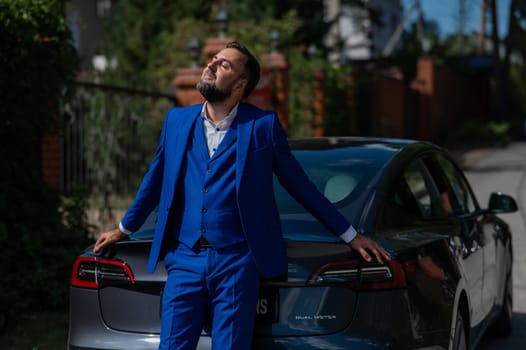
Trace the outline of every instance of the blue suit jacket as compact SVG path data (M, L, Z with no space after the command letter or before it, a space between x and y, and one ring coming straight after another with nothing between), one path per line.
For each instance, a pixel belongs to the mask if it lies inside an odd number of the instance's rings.
M249 247L257 267L261 274L267 278L285 273L287 268L286 248L282 236L279 214L275 202L273 188L273 172L285 189L335 235L340 235L348 229L350 224L316 188L306 175L301 166L291 154L285 134L275 113L261 110L254 106L241 103L238 109L237 159L236 166L236 185L239 214ZM133 202L122 221L123 226L130 231L136 231L144 222L152 210L159 205L157 222L149 259L148 270L154 272L158 261L164 258L165 249L169 247L177 237L173 237L174 231L170 226L171 211L177 209L172 207L177 182L180 176L181 165L185 156L187 142L190 138L194 123L199 121L202 104L183 108L172 108L165 119L158 148Z

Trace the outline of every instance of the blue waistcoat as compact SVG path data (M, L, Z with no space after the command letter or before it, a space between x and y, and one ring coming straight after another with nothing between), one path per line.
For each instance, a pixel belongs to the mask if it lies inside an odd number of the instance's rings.
M203 236L217 249L237 244L246 240L243 232L236 200L236 169L235 165L237 148L237 124L235 119L215 153L210 158L201 118L194 123L193 135L189 141L180 181L175 194L175 202L178 209L176 221L177 225L175 229L178 240L189 247L193 247L201 235Z

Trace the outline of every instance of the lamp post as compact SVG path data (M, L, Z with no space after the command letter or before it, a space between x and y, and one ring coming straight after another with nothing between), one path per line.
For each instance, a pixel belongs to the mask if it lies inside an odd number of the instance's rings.
M195 68L199 66L198 64L198 60L200 56L201 52L201 45L198 39L194 37L194 39L193 37L188 45L188 48L190 52L190 56L192 60L192 67Z
M198 103L203 101L202 95L197 91L196 86L200 79L203 69L203 68L199 66L199 59L201 56L201 44L198 38L194 37L190 41L187 46L192 62L191 67L182 67L176 68L175 76L172 82L171 90L174 94L177 101L180 106L186 106Z
M307 55L310 60L314 59L317 53L317 48L315 44L313 43L312 43L308 46L307 51Z
M109 19L111 16L112 5L112 1L110 0L97 0L96 3L97 16L100 18L105 19Z
M99 55L94 55L92 58L92 64L95 71L100 74L105 72L109 65L109 64L108 60L106 56L101 54L97 54Z
M287 57L283 54L278 52L278 48L280 41L280 35L279 31L274 29L270 32L269 36L270 52L261 56L262 77L263 81L267 80L271 88L269 92L267 103L271 109L274 109L277 113L284 129L287 130L288 126L288 89L289 85L288 78L288 64Z
M278 30L275 29L271 31L270 35L271 53L273 54L277 54L278 52L278 48L280 41L280 34Z
M219 30L219 35L220 39L225 37L225 33L228 26L228 21L229 21L227 12L224 10L220 10L216 18L216 22Z
M214 55L225 47L227 43L234 41L235 39L230 37L226 37L226 31L228 26L229 20L227 12L222 8L217 14L215 18L215 23L219 33L218 37L211 37L206 39L206 42L202 52L205 56L208 62L212 59Z

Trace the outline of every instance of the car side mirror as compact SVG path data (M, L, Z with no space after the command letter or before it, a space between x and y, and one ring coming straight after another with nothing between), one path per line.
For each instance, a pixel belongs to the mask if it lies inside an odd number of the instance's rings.
M491 193L489 201L489 211L496 213L511 213L517 211L518 207L516 202L514 198L508 195L499 192L497 193Z

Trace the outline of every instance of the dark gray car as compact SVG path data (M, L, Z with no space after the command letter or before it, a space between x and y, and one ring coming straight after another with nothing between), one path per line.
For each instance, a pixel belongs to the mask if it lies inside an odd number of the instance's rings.
M432 144L412 141L357 138L317 138L290 141L293 152L318 188L330 199L361 233L379 241L395 258L388 264L368 263L326 230L276 183L275 190L288 252L288 274L280 278L263 281L257 308L258 315L253 349L277 350L294 349L466 349L474 347L489 328L498 336L510 334L512 324L512 248L510 227L496 214L515 211L517 207L513 198L497 192L492 195L488 204L481 208L462 172L444 150ZM90 246L78 258L73 266L70 307L69 349L157 349L159 338L162 294L166 273L161 262L154 274L147 273L147 261L155 217L155 212L140 231L95 256ZM198 349L210 349L211 343L205 326Z

